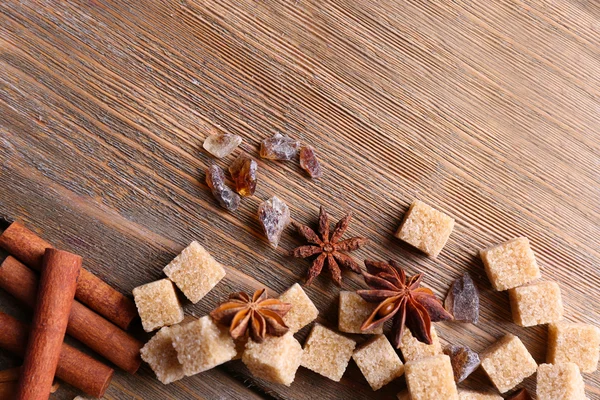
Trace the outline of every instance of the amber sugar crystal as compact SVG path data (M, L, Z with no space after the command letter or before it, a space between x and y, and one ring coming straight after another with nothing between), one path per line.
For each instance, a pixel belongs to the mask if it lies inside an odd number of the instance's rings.
M229 171L235 184L236 192L243 197L252 196L255 191L257 183L257 173L258 165L256 161L249 157L242 154L229 166Z
M339 382L347 367L356 345L355 341L331 330L319 324L315 324L305 343L301 365L334 381Z
M317 308L307 295L300 285L296 283L278 297L282 302L292 304L292 308L283 318L283 320L293 334L316 319L319 313Z
M290 222L291 221L290 212L287 204L276 196L273 197L259 205L258 212L258 219L268 240L272 247L277 248L283 232Z
M163 327L148 341L140 351L141 357L146 363L148 363L159 381L164 384L168 384L184 377L183 367L178 360L176 351L173 346L172 328L168 327Z
M203 148L209 152L209 153L218 158L222 158L227 156L233 152L241 143L242 139L240 136L233 134L216 133L214 134L208 135L203 144Z
M212 193L215 198L220 204L223 207L230 211L235 211L239 206L241 200L239 195L236 193L226 185L224 172L218 165L211 165L206 170L206 182Z
M488 277L494 289L500 291L509 289L524 285L540 277L540 271L536 261L534 253L531 248L529 240L525 237L519 237L489 248L479 251Z
M559 400L563 399L574 400L585 400L585 385L579 369L575 363L564 363L560 364L542 364L538 367L537 374L537 400Z
M133 289L134 300L145 331L149 332L162 327L176 324L182 321L184 317L183 309L178 299L172 282L167 279L163 279L140 286Z
M419 249L430 256L437 257L445 245L449 238L455 224L455 220L447 215L418 200L414 200L407 212L395 236Z
M321 166L318 160L315 152L312 146L305 145L301 147L299 155L300 163L301 168L305 170L313 180L322 177L323 173Z
M509 289L509 296L513 319L516 324L526 327L560 321L563 316L563 305L559 285L555 282L539 282L511 289Z
M444 353L450 357L456 383L459 383L463 381L480 366L481 362L480 361L479 355L466 346L454 345L449 345L444 349Z
M404 367L402 362L387 338L383 335L377 335L356 349L352 357L370 385L373 390L377 390L404 374Z
M360 334L383 334L383 324L366 331L360 330L361 326L378 305L375 303L370 303L364 300L361 296L354 292L346 291L341 291L339 297L338 329L342 332Z
M237 355L236 346L227 329L227 328L217 325L209 316L205 316L197 320L186 324L173 327L172 335L173 339L173 346L177 353L178 361L182 364L185 375L190 376L205 371L231 360Z
M599 358L600 344L600 330L596 327L592 325L580 323L570 323L565 321L550 324L548 330L548 339L547 362L554 364L571 362L576 364L582 372L591 373L597 370Z
M430 332L432 340L432 344L431 345L421 342L412 335L411 330L405 327L400 343L400 349L405 361L412 361L433 356L442 354L442 348L436 330L432 323Z
M518 337L511 334L507 334L484 352L481 357L481 365L498 390L502 393L509 391L519 384L526 378L536 372L537 368L537 364L522 342Z
M266 139L261 142L260 156L263 158L277 160L290 160L297 156L300 145L299 141L293 139L286 135L277 133L271 137Z
M300 365L303 351L299 342L294 338L292 333L290 332L280 337L267 337L260 344L249 340L243 355L242 360L254 376L261 379L290 386L294 380L296 372Z
M414 361L410 361L405 364L405 372L408 389L412 400L438 400L442 399L449 400L458 400L458 394L456 385L454 379L449 357L445 355L438 355L431 357L424 358Z

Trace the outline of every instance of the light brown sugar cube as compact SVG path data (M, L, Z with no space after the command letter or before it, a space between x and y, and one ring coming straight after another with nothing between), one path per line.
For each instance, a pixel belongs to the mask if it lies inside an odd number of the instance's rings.
M418 200L414 200L410 207L406 213L402 222L396 233L396 237L406 242L422 251L430 256L435 257L439 254L445 245L453 229L455 223L454 219L443 213Z
M164 272L169 279L175 283L184 294L192 303L196 303L200 300L225 276L226 272L222 265L215 260L198 242L194 241L187 247L164 268Z
M548 341L547 362L555 364L571 362L576 364L582 372L591 373L597 370L600 348L600 330L596 327L592 325L580 323L558 322L549 325L548 334Z
M286 303L292 304L292 308L283 318L285 324L289 327L291 332L294 333L298 331L316 319L319 313L317 308L307 295L300 285L297 282L279 297L280 300Z
M404 373L404 366L394 349L388 340L384 335L377 335L356 349L352 357L370 385L373 390L377 390L400 376Z
M340 380L347 367L356 345L355 341L331 330L319 324L315 324L312 329L305 343L304 348L301 365L336 382Z
M432 344L428 345L417 340L412 334L408 328L405 328L400 343L400 349L404 358L405 362L442 354L442 347L436 330L432 323L430 332L432 340Z
M136 306L141 319L144 330L149 332L162 327L176 324L182 321L184 317L184 313L172 283L168 279L163 279L140 286L133 289L133 294Z
M254 376L261 379L290 386L294 380L296 372L300 364L303 350L300 344L293 336L293 332L289 332L281 337L266 337L262 343L257 343L251 340L248 341L242 360Z
M511 334L507 334L485 351L481 358L481 365L498 390L502 393L512 389L528 377L537 371L537 365L535 361L519 338Z
M182 365L178 362L177 353L173 347L172 334L172 328L168 327L163 327L148 341L140 351L142 359L149 364L158 379L161 383L166 384L179 380L185 376Z
M173 327L173 345L177 353L178 360L183 366L184 373L189 376L205 371L231 360L235 357L237 353L235 344L229 333L227 328L217 325L209 316L205 316L197 320L180 326Z
M341 291L339 297L338 329L342 332L361 334L383 334L383 324L367 331L361 331L360 327L378 305L376 304L365 301L361 296L354 292L346 291Z
M458 396L459 400L502 400L503 398L499 395L492 393L487 393L461 389L458 392Z
M481 251L480 253L488 277L494 289L498 291L502 291L524 285L540 277L540 271L534 254L530 246L529 240L525 237L519 237Z
M439 355L412 361L408 361L405 365L405 372L408 389L412 400L438 400L442 399L449 400L458 400L458 394L451 365L450 358L446 355Z
M555 282L539 282L511 289L509 289L509 295L513 319L516 324L526 327L560 321L563 316L563 305L559 285Z
M585 400L585 385L579 369L576 364L572 363L554 364L542 364L538 367L537 374L537 396L538 400Z

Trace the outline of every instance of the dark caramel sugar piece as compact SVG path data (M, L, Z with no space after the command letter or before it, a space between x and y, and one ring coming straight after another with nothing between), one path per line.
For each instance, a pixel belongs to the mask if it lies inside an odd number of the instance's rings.
M244 197L253 195L255 191L257 182L257 170L258 166L255 160L245 155L241 155L229 166L229 171L235 184L236 190L237 193Z
M455 381L457 384L464 380L481 365L480 359L477 353L473 352L468 346L449 345L444 349L444 353L450 357Z
M260 155L263 158L277 160L292 160L297 154L299 149L300 143L286 135L282 135L278 132L270 138L263 140L261 144Z
M299 159L300 157L300 166L308 173L311 178L316 179L322 177L323 174L321 166L317 158L314 150L312 146L304 145L300 150Z
M212 165L206 169L206 183L211 190L213 195L223 207L230 211L236 211L240 202L240 196L228 187L225 185L225 176L222 169L216 165Z
M465 274L454 281L449 290L444 305L447 311L453 315L455 321L466 322L477 324L479 319L479 292L472 279L468 274Z

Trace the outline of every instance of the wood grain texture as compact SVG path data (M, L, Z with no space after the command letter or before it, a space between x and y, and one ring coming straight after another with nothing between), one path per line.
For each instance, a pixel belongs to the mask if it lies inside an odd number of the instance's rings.
M438 0L295 0L82 1L69 3L23 0L0 3L0 213L20 220L57 247L83 255L85 267L127 295L136 286L161 277L162 268L191 240L198 240L227 266L228 276L197 305L185 304L186 314L202 316L231 290L252 290L267 282L273 292L281 292L304 276L309 262L284 256L299 240L290 230L284 234L279 250L272 250L263 239L255 214L259 202L275 194L289 203L293 218L304 223L315 223L320 203L326 205L335 220L348 208L356 214L348 234L368 236L373 244L355 254L355 258L399 259L410 272L424 271L426 284L442 297L453 279L468 270L481 288L482 317L480 325L437 324L444 342L467 344L479 352L506 331L519 335L539 363L545 359L546 327L520 328L511 322L507 293L492 291L477 253L480 248L523 234L531 239L545 278L560 282L568 320L600 324L600 144L600 3L588 0ZM146 365L135 377L117 373L106 399L310 398L316 391L324 398L374 398L373 393L353 362L339 384L301 368L290 389L253 379L240 362L235 362L164 387L157 382ZM325 177L318 181L308 180L296 164L258 160L260 180L256 193L233 214L222 211L205 186L203 169L214 161L201 148L202 141L215 125L244 137L243 151L258 158L258 142L279 130L314 145L323 162ZM412 199L417 197L457 218L456 229L437 261L426 257L392 236ZM320 310L322 322L335 327L338 289L322 277L306 290ZM600 399L599 372L585 375L589 399ZM377 398L390 399L404 386L402 378L377 392ZM351 290L365 287L360 277L346 273L343 288ZM7 296L0 293L1 309L15 314L19 307ZM479 370L464 386L491 385ZM1 354L0 367L16 365L17 361ZM74 392L61 387L55 398L69 398ZM233 156L216 163L226 167ZM525 385L534 388L533 377Z

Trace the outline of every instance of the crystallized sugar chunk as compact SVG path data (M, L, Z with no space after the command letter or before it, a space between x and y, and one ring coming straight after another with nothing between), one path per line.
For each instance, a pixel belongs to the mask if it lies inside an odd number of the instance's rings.
M439 254L445 245L453 229L455 223L454 219L443 213L416 199L411 205L404 218L396 234L396 237L408 243L429 255L435 257Z
M283 384L289 386L294 381L296 372L300 365L303 351L299 342L294 338L292 333L290 332L280 337L268 337L261 343L257 343L249 340L242 358L244 363L255 377L277 383Z
M173 327L173 345L177 353L178 360L183 366L184 373L189 376L202 372L224 363L233 359L237 353L235 344L227 329L217 325L209 316L205 316L197 320L180 326Z
M596 326L580 323L558 322L549 325L548 336L548 341L547 362L553 364L566 363L571 362L576 364L582 372L591 373L597 370L600 348L600 331Z
M540 272L533 252L530 246L529 240L525 237L519 237L481 251L480 254L484 264L487 275L494 289L500 291L517 287L528 283L540 277Z
M177 353L173 347L172 334L172 328L167 327L163 327L148 341L140 351L142 359L149 364L159 381L164 384L168 384L184 377L183 367L179 362L177 358Z
M373 338L356 349L352 357L370 385L373 390L377 390L400 376L404 373L404 367L400 359L392 346L384 335L378 335Z
M361 296L354 292L346 291L340 291L339 300L338 329L343 332L361 334L383 334L383 324L368 331L361 331L360 327L378 305L376 304L365 301Z
M319 313L318 309L306 294L300 285L297 282L278 298L283 302L293 304L291 309L283 318L285 324L289 327L291 332L294 333L298 331L316 319Z
M491 380L500 392L503 393L515 387L525 379L536 372L537 364L519 338L511 334L507 334L485 351L481 358L481 365Z
M538 400L585 400L585 385L577 365L573 363L553 364L542 364L538 367L537 374L537 396Z
M405 362L442 354L442 348L436 330L432 323L430 332L432 340L432 344L428 345L417 340L412 334L408 328L405 328L400 343L400 349L404 358Z
M352 340L325 327L319 324L315 324L305 343L301 365L336 382L340 380L347 367L349 361L353 353L356 343Z
M142 322L143 327L146 332L150 332L161 327L176 324L182 321L184 317L184 313L179 301L172 283L168 279L163 279L140 286L133 289L133 294L136 306Z
M165 273L179 288L192 303L196 303L200 300L225 276L226 272L222 265L215 260L198 242L194 241L164 268Z
M556 282L540 282L519 287L513 289L509 289L509 295L513 319L516 324L527 327L531 326L559 321L563 315L563 307L560 289Z
M491 393L485 393L462 389L458 391L458 396L459 400L502 400L503 398L499 395Z
M454 379L449 357L445 355L432 356L414 361L410 361L405 364L405 372L408 389L412 400L458 400L458 394L456 385Z
M214 156L218 158L222 158L227 156L233 152L242 142L242 138L238 135L232 134L215 133L207 136L203 144L203 148Z

